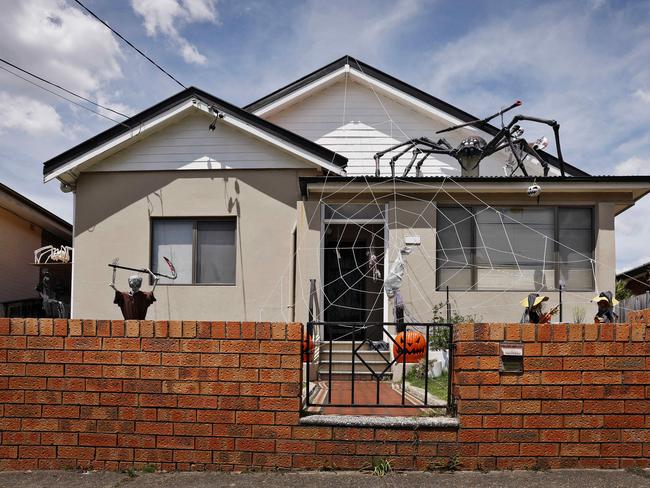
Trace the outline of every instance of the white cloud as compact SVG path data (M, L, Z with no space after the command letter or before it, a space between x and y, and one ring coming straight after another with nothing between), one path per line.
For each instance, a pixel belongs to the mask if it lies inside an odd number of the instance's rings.
M143 18L145 28L148 35L154 37L161 34L167 37L175 44L184 60L188 63L199 64L205 64L207 59L199 50L179 33L179 28L192 23L201 22L218 23L217 0L132 0L133 10Z
M650 91L648 90L638 89L635 93L636 96L642 101L646 103L650 103Z
M54 108L39 101L31 99L26 97L13 95L4 91L0 91L0 131L4 131L8 129L14 129L24 131L32 135L37 135L43 133L60 132L62 128L62 123L58 114Z
M650 174L650 158L642 158L634 156L616 165L614 173L617 175L646 175Z

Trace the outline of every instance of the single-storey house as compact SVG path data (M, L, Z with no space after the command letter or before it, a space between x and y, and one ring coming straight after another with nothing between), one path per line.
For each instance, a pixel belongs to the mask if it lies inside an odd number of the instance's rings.
M399 300L409 320L430 321L435 307L449 299L456 314L500 322L518 321L522 311L520 300L533 291L548 295L555 304L562 284L565 320L571 320L572 307L590 308L589 300L600 291L615 288L615 218L650 190L650 176L593 176L546 153L547 175L537 157L524 158L525 175L511 170L512 154L502 150L481 161L477 173L463 173L456 159L444 154L431 154L417 171L406 172L411 156L397 159L394 178L389 164L395 151L380 158L377 176L374 154L415 137L439 138L434 132L456 124L473 122L443 135L455 147L468 136L479 136L488 142L500 129L437 98L347 55L240 109L198 88L188 88L44 163L44 181L59 180L64 190L74 192L74 248L72 308L73 318L121 318L108 285L112 271L107 265L118 256L122 265L165 271L163 256L171 258L179 276L174 280L162 279L155 291L156 302L149 308L148 319L307 321L310 296L317 304L315 316L326 321L393 321L395 302L385 291L385 280L398 281ZM126 288L127 271L120 272L117 287Z
M3 279L0 283L0 317L47 317L40 294L36 289L46 272L50 277L51 294L68 305L70 299L71 264L56 262L43 258L40 264L35 263L34 251L45 246L70 246L72 239L72 225L66 221L9 187L0 183L0 275Z

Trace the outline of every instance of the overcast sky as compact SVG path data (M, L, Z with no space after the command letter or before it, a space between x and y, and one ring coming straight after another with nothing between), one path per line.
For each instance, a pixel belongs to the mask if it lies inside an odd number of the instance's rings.
M561 123L565 159L592 174L650 174L650 16L650 1L613 1L599 0L567 2L504 1L334 0L308 1L182 0L84 0L87 6L187 85L194 85L241 106L343 55L351 55L474 114L485 115L515 99L524 99L527 114L557 119ZM2 0L0 57L126 114L132 115L181 89L78 7L72 0ZM60 193L57 182L42 184L42 162L114 124L0 70L0 181L70 221L72 213L70 196ZM650 260L650 196L617 219L617 268L622 269Z

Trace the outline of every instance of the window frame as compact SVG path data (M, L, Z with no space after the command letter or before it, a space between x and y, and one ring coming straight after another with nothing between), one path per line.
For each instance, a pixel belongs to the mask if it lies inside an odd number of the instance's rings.
M173 216L171 217L158 216L154 217L150 217L149 242L149 256L150 270L154 267L153 259L154 253L154 226L156 221L186 221L192 223L192 283L159 283L158 286L225 286L232 287L237 286L237 280L238 276L236 262L237 264L238 233L239 225L237 216L202 216L198 217L190 216ZM230 283L196 283L198 261L197 256L198 251L197 247L198 237L198 222L233 222L235 226L234 233L235 269L234 282ZM154 285L151 276L149 279L150 285Z
M471 286L468 290L449 287L449 291L494 292L498 293L503 290L495 290L477 289L478 271L476 265L477 227L475 217L478 209L489 207L499 210L503 208L532 208L553 209L553 223L554 227L553 231L554 247L553 251L554 263L554 289L545 288L541 291L559 291L560 269L559 217L560 209L589 209L591 213L590 253L593 261L596 250L596 207L592 205L551 205L547 206L527 205L462 205L445 204L437 205L436 222L436 235L437 236L439 222L438 215L439 211L446 208L465 208L472 214L474 222L471 231L470 259L469 259ZM435 289L438 293L447 289L439 287L441 269L438 265L438 238L436 237L436 260ZM592 272L590 288L565 288L566 291L577 292L593 292L595 288L595 280ZM517 292L531 291L528 289L509 289L506 291Z

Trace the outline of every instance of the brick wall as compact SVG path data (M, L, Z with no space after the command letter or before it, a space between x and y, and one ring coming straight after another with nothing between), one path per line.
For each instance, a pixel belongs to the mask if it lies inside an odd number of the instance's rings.
M459 437L465 467L489 469L564 468L622 468L630 466L649 466L650 450L650 341L650 330L644 322L628 324L581 324L559 325L463 324L456 327L455 389L461 426ZM499 373L499 344L504 341L524 342L524 374Z
M394 467L406 469L424 469L436 460L446 461L457 452L457 430L361 429L299 426L301 324L62 320L0 319L0 470L91 467L99 469L122 469L150 464L165 470L288 468L360 468L369 466L374 457L390 458Z
M560 325L462 324L455 327L454 391L458 401L459 429L403 429L300 426L300 324L0 319L0 470L90 467L101 469L121 469L151 464L166 470L213 469L333 468L356 469L370 466L374 458L390 459L396 469L424 469L459 456L465 469L478 469L648 466L650 457L650 341L650 330L645 323ZM524 343L524 374L499 373L499 347L504 340Z

